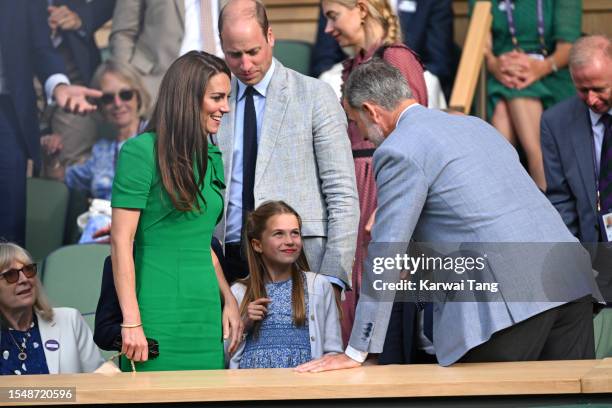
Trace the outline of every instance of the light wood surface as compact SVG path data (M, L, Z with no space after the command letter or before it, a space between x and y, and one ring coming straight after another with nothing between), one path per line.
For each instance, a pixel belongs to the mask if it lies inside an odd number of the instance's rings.
M369 366L356 369L314 374L299 374L287 369L233 370L134 373L122 373L109 376L98 374L32 376L14 376L2 378L1 387L59 387L76 386L76 403L132 403L214 401L294 400L358 398L416 397L478 396L489 395L538 395L577 394L581 392L581 378L591 371L599 362L595 360L537 362L462 364L446 367L435 365L409 365Z
M473 13L458 69L455 82L451 96L449 106L452 109L468 114L470 110L484 58L484 51L486 42L490 32L492 20L490 2L481 1L476 3Z
M582 377L581 381L583 393L612 393L612 358L606 358L599 363L591 370Z

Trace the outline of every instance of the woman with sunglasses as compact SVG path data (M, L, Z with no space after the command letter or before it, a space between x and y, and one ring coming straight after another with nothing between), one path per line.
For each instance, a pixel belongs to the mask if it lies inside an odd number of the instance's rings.
M118 153L124 142L142 131L145 124L144 118L150 108L150 98L142 83L139 74L132 66L118 61L108 60L100 65L93 77L91 86L102 91L103 95L97 101L100 113L105 123L103 127L110 127L111 138L102 138L93 146L90 158L85 162L67 167L64 178L67 186L71 189L85 191L90 197L95 199L110 200L113 180ZM97 229L110 223L110 215L101 215L90 216L84 229L84 234L81 238L80 243L92 242L92 233ZM61 148L58 140L47 141L48 152L50 147ZM61 172L61 166L56 171Z
M0 375L20 375L92 372L104 363L99 350L94 344L91 331L77 310L70 308L51 308L37 276L37 267L28 253L14 243L0 243Z
M217 133L223 115L229 111L230 72L223 60L204 52L192 51L176 59L163 77L152 117L146 132L126 142L120 152L112 193L112 215L111 252L114 280L123 319L121 326L122 350L125 357L135 362L137 371L224 369L224 338L230 342L230 351L236 348L242 334L242 324L237 304L220 268L212 267L216 258L210 247L213 230L222 215L224 182L221 152L209 135ZM158 340L160 356L153 360L148 359L147 338ZM127 368L131 364L120 364Z

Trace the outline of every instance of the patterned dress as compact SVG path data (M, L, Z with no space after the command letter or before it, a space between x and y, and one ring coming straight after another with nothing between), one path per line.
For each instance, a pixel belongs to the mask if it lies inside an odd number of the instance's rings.
M0 348L1 352L0 363L0 375L18 375L49 374L48 368L36 315L33 313L33 320L29 330L25 331L21 331L10 328L3 327L0 334ZM18 356L23 349L27 357L21 361Z
M348 132L353 152L361 216L359 225L356 254L352 272L352 291L347 291L345 300L342 305L343 317L341 321L343 341L346 345L350 336L355 315L355 310L360 290L363 265L370 237L365 231L365 226L376 207L376 187L373 172L372 158L373 150L375 146L362 135L355 122L349 122ZM427 90L423 74L423 67L415 53L402 43L390 46L384 53L383 59L400 70L401 74L406 78L416 100L420 104L427 107ZM365 62L371 59L380 46L376 45L367 52L359 54L353 58L345 61L342 77L345 83L352 71Z
M307 318L303 327L296 327L293 321L291 292L292 294L292 279L280 282L274 282L266 284L267 297L271 299L266 317L262 322L257 337L252 332L247 335L244 352L240 361L240 368L291 368L311 360L311 349L309 335L308 320ZM304 285L306 308L306 315L308 315L308 297L305 277L302 273Z

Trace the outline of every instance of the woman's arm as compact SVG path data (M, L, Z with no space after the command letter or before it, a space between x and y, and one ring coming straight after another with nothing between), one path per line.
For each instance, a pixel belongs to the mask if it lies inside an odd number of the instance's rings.
M123 317L123 325L137 327L122 327L121 333L122 337L122 352L128 358L134 361L146 361L148 357L148 346L142 325L135 287L135 268L133 258L133 243L140 215L140 210L119 208L113 208L112 213L111 253L114 281Z
M219 261L215 253L211 247L211 256L220 291L224 301L223 312L223 340L230 339L230 344L227 351L232 354L240 343L244 327L240 314L237 302L227 282Z

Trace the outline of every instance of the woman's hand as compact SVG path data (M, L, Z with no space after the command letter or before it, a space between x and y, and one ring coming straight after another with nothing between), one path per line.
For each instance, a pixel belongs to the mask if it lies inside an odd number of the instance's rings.
M129 359L136 362L143 362L148 360L148 344L142 326L132 328L122 328L121 332L122 338L122 348L121 352Z
M515 75L517 68L512 63L510 53L506 53L496 57L491 55L487 60L487 67L490 73L503 85L508 88L515 89L517 81Z
M224 340L229 338L230 342L228 350L231 355L236 349L242 340L242 336L244 329L244 325L240 316L239 308L234 297L232 295L231 299L225 299L225 304L223 310L222 320L223 330L223 336Z

